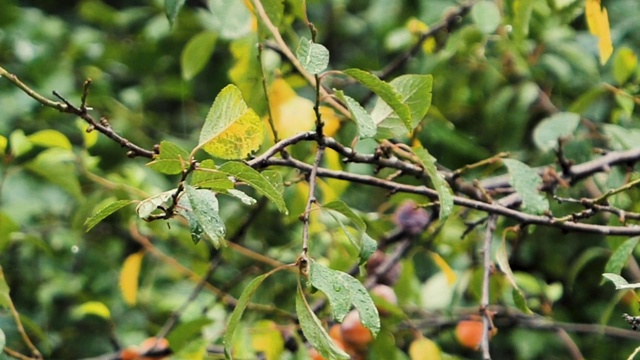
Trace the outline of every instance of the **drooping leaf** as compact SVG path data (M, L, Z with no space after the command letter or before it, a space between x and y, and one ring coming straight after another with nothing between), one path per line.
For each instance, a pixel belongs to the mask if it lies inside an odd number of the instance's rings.
M628 239L623 243L619 246L616 249L611 256L605 267L605 272L619 274L631 255L638 244L640 237L636 236Z
M442 360L442 355L441 350L435 342L427 338L423 337L420 337L413 341L412 341L409 347L409 355L411 360Z
M354 225L358 230L362 232L366 230L366 225L362 218L353 211L347 204L340 200L337 200L332 202L322 205L322 208L327 209L338 212L348 218Z
M75 319L79 319L83 318L88 315L94 315L107 320L111 318L110 310L103 302L95 301L88 301L78 306L74 307L71 312L71 316Z
M376 76L368 72L358 69L353 68L342 71L357 80L381 98L397 115L402 121L408 131L412 131L412 119L411 112L408 105L403 102L402 95L392 86L388 83L381 80Z
M240 90L234 85L228 85L217 96L208 114L204 125L201 131L198 148L202 147L205 151L214 156L226 159L239 159L258 149L262 143L264 136L264 127L258 116L252 109L248 108L242 97Z
M373 137L376 133L376 126L371 116L357 101L350 97L344 94L344 92L340 90L335 90L334 93L339 99L345 103L351 114L352 118L356 123L358 127L359 138L368 138Z
M312 310L307 302L304 298L304 294L300 285L298 285L296 295L296 313L298 316L301 328L305 337L309 342L325 359L338 360L342 359L347 360L352 358L337 346L323 327L320 321Z
M142 201L137 205L136 210L137 214L141 219L145 219L149 217L158 207L166 203L175 194L176 190L173 189L153 196Z
M137 298L139 278L140 271L143 257L144 257L144 251L140 251L129 255L123 263L120 274L120 279L119 283L123 298L127 304L131 306L135 305Z
M189 153L177 145L168 141L161 141L160 146L160 153L155 159L147 164L148 166L156 171L166 174L179 174L186 168L189 166Z
M359 263L362 264L368 260L378 248L378 242L371 237L365 232L362 234L359 255L360 260Z
M263 274L253 279L244 289L236 304L228 322L226 331L223 338L224 350L227 357L233 359L231 346L233 343L234 336L243 314L251 298L257 289L268 276L268 274Z
M376 336L380 329L380 321L378 312L372 299L364 286L359 281L348 274L340 271L333 270L314 261L315 262L311 262L309 280L312 285L326 294L329 299L331 306L333 315L336 320L341 322L350 310L351 304L353 304L359 314L363 325L371 330L372 334Z
M270 200L274 202L279 211L286 214L288 212L281 192L272 185L267 179L254 169L240 162L228 162L219 167L219 171L232 176L248 184Z
M474 21L478 27L482 32L486 34L490 34L496 31L501 22L501 16L500 11L496 3L492 1L483 0L476 3L473 7L471 11L471 16Z
M132 200L119 200L114 202L113 202L106 205L97 210L94 214L87 218L84 224L85 230L86 232L90 231L93 227L99 223L104 219L113 213L122 208L132 203Z
M517 160L511 159L503 159L502 161L508 169L510 176L511 176L510 183L521 197L523 211L531 214L540 215L549 210L549 204L547 199L539 193L538 189L542 184L542 180L535 170L534 170L527 165Z
M603 277L604 277L612 282L615 286L617 290L624 289L633 289L640 288L640 283L635 283L631 284L627 282L624 278L617 274L611 273L602 273Z
M66 136L57 130L48 129L46 130L42 130L32 134L27 137L32 144L45 147L54 147L61 148L67 150L71 150L72 146L70 142Z
M225 192L225 193L229 195L238 199L246 205L253 205L256 203L256 199L255 199L248 195L244 192L236 189L230 189Z
M214 193L207 189L196 189L189 185L185 185L186 194L192 208L193 213L199 224L207 235L215 248L225 245L225 227L219 213L218 201Z
M303 36L300 40L299 44L296 50L296 56L305 70L311 74L317 74L323 71L329 65L329 52L327 48L320 44L315 43L311 40L308 39Z
M171 26L172 26L186 0L165 0L164 3L165 12L168 20Z
M611 37L611 33L608 16L608 13L605 7L601 5L601 0L586 0L585 9L585 15L588 27L591 33L598 38L598 45L601 65L603 65L607 62L613 51L613 47Z
M535 145L544 152L555 148L558 144L558 139L572 135L579 123L580 119L580 115L568 112L560 112L552 115L546 118L539 123L534 130L533 137Z
M453 196L450 188L447 182L437 170L436 165L435 167L436 159L424 148L420 147L414 149L414 152L420 160L425 172L431 180L438 194L440 204L439 219L444 222L452 212L453 208Z
M508 281L509 281L513 288L512 294L514 302L518 308L522 311L527 314L532 314L532 312L527 305L526 298L521 290L518 285L515 277L508 261L508 253L506 243L506 236L503 236L500 246L496 254L496 260L501 270L505 275Z
M217 34L209 31L204 31L192 37L187 43L181 54L180 62L182 71L182 78L187 81L190 80L203 70L211 57L214 50L217 38Z

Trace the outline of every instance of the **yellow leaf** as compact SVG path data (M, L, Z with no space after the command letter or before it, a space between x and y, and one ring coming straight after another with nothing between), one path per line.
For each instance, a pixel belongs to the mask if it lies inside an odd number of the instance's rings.
M314 130L315 126L316 117L314 109L314 103L310 100L306 98L298 96L291 86L283 78L277 78L272 84L269 90L269 102L273 118L274 125L280 138L287 138L301 132ZM329 136L334 136L340 126L340 121L337 115L333 109L325 106L320 106L320 114L325 124L324 129L324 133Z
M72 311L72 317L77 319L85 317L87 315L94 315L106 319L110 319L110 311L104 303L96 301L90 301L82 304L76 307Z
M0 136L0 154L4 154L5 151L8 143L7 138L1 135Z
M254 327L250 330L251 336L251 342L253 349L257 352L262 352L267 360L278 360L284 351L284 341L281 333L273 321L264 320L256 323Z
M430 254L432 258L436 264L443 272L444 273L447 280L448 284L452 284L456 282L457 276L455 273L444 259L438 254L434 252L430 252Z
M428 25L415 17L411 17L406 23L406 27L416 40L416 41L421 37L423 33L426 33L429 29ZM431 37L423 42L422 47L424 53L430 54L435 50L436 44L434 37Z
M421 337L412 342L409 349L410 360L441 360L442 356L441 351L436 343L427 338Z
M601 0L587 0L585 12L588 27L591 33L598 38L598 43L600 59L602 66L606 63L613 51L608 15L606 8L601 5Z
M142 261L144 254L144 250L139 252L135 253L128 256L123 263L120 275L120 288L124 299L126 303L132 306L135 305L137 296L139 275Z

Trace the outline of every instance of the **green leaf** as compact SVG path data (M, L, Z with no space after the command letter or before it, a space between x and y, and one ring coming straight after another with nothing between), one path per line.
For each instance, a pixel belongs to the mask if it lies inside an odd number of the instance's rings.
M474 21L483 33L490 34L496 31L501 22L501 16L500 11L498 7L495 2L491 1L480 1L474 5L471 11L471 16Z
M6 337L4 332L0 328L0 352L2 352L3 351L6 344Z
M212 159L206 159L200 163L197 169L193 173L191 177L190 184L191 185L198 188L208 188L213 190L222 192L234 188L234 184L227 174L220 172L217 168Z
M529 308L527 304L526 299L523 292L519 287L512 271L509 264L508 259L508 254L506 244L506 237L503 237L499 248L496 254L496 261L504 274L513 287L512 296L517 308L527 314L534 314Z
M369 114L357 101L350 97L344 94L344 92L340 90L334 90L335 95L343 102L345 103L351 114L352 118L356 123L358 127L359 138L369 138L373 137L376 133L376 126L372 118Z
M32 134L27 137L32 144L45 147L55 147L70 150L72 149L72 145L66 136L60 132L55 130L47 129L49 130L42 130Z
M248 108L242 97L240 90L234 85L228 85L217 96L208 114L204 125L201 131L198 148L202 148L211 155L225 159L239 159L258 149L262 143L264 136L264 126L258 115L252 109Z
M342 201L338 200L322 205L322 209L327 209L338 212L348 218L360 232L364 232L366 229L366 225L362 218L353 211L347 204Z
M287 214L288 212L281 192L277 189L263 176L258 172L249 166L239 162L228 162L219 167L219 171L232 176L246 183L265 196L274 203L280 212Z
M165 12L168 20L171 26L172 26L186 0L165 0L164 3Z
M605 272L619 274L633 252L637 245L640 240L640 236L636 236L628 239L623 243L619 246L616 249L611 256L605 267Z
M219 33L220 37L225 40L238 39L250 33L254 22L253 16L243 1L233 0L218 0L214 1L208 1L210 12L200 12L201 20L206 27Z
M204 31L192 37L187 43L181 54L180 62L182 71L182 78L187 81L190 80L203 70L210 58L215 48L217 37L216 33L208 31Z
M50 182L57 185L77 199L82 199L82 193L76 171L76 156L69 150L58 148L50 148L40 153L35 159L29 162L26 167L31 171L41 176Z
M199 190L189 185L185 185L185 190L193 212L197 221L207 235L215 248L219 248L221 245L225 245L225 227L219 213L218 201L214 193L207 189L201 189Z
M439 172L438 172L435 164L436 160L428 151L427 149L421 147L414 149L414 152L420 160L425 172L431 180L438 194L440 205L439 217L440 221L444 222L452 212L453 208L453 196L449 185Z
M0 266L0 307L5 308L9 308L11 304L10 291L10 289L6 281L2 266Z
M579 124L580 117L577 113L563 112L551 115L540 122L536 127L533 134L534 144L543 151L547 151L556 147L558 143L558 139L572 135Z
M617 290L624 289L633 289L640 288L640 283L636 283L630 284L624 278L617 274L611 273L603 273L602 276L611 281L615 286Z
M528 35L529 31L529 25L534 2L529 0L515 0L513 3L513 11L514 15L513 22L513 35L516 40L521 40L525 39Z
M230 189L226 191L225 190L225 194L229 195L238 199L246 205L253 205L256 203L256 199L255 199L248 195L244 192L236 189Z
M377 249L378 245L377 241L371 238L366 232L362 234L361 243L359 254L360 260L360 264L362 264L368 260L371 256Z
M24 133L23 129L17 129L12 132L9 136L9 142L11 146L11 153L14 157L18 157L30 151L33 147L32 143Z
M120 200L113 202L106 205L97 210L94 214L87 218L84 224L85 231L88 232L96 225L104 219L116 211L132 203L132 200Z
M412 121L411 112L408 105L403 102L402 95L396 91L396 89L388 83L381 80L376 76L368 72L358 69L353 68L342 71L355 79L377 95L393 110L402 121L408 131L412 131Z
M626 150L636 148L640 146L640 129L634 128L625 128L621 126L612 124L603 124L602 127L606 135L610 138L609 142L611 147L616 150Z
M343 321L351 306L352 303L359 314L363 325L371 330L372 334L376 336L380 329L380 321L378 312L372 299L364 286L359 281L348 274L340 271L333 270L314 261L315 262L311 262L309 280L312 285L327 295L331 305L333 317L339 322Z
M188 152L177 145L168 141L162 141L160 144L160 153L155 159L146 165L156 171L166 174L179 174L186 168L189 166L189 159L190 157Z
M311 40L308 39L303 36L300 40L299 44L296 50L296 56L305 70L311 74L317 74L323 71L329 65L329 50L322 45L315 43Z
M309 342L325 359L336 360L342 359L347 360L352 358L337 346L323 327L320 321L310 308L305 298L301 287L299 283L296 295L296 313L298 316L301 328L305 337Z
M420 123L430 108L432 97L433 76L429 75L422 75L410 74L400 76L394 79L389 83L401 96L402 102L406 104L409 108L411 113L411 130L415 129ZM398 119L389 106L385 102L378 100L375 105L371 115L375 124L379 124L383 121L393 121Z
M233 359L231 346L233 343L233 339L237 328L240 322L242 316L251 298L257 289L268 276L270 274L263 274L253 279L244 289L236 304L234 309L230 317L225 334L223 338L224 350L228 359Z
M177 190L173 189L153 196L142 201L137 205L136 210L137 214L141 219L145 219L149 217L158 207L166 203L170 199Z
M613 62L613 75L615 80L619 85L623 85L636 71L638 63L638 58L632 49L623 46L618 49L614 57Z
M538 189L542 184L542 180L535 170L534 170L527 165L519 161L511 159L503 159L502 161L508 169L510 176L511 176L510 183L521 197L522 199L522 203L523 211L531 214L540 215L549 210L549 204L546 198L539 193Z
M215 320L204 317L201 317L178 324L170 333L167 337L169 343L174 354L180 352L180 350L189 344L201 334L204 327L212 323Z
M179 201L179 205L177 212L187 220L189 225L191 238L194 245L197 245L200 241L205 232L194 213L190 209L190 204L189 200L185 197L181 197Z

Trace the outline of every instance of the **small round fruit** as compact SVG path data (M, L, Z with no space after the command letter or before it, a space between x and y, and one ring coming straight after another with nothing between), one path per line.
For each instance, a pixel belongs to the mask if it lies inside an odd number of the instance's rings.
M394 290L390 287L382 284L378 284L371 289L371 294L376 297L378 297L383 300L387 303L391 305L397 305L398 301L397 296ZM388 305L383 303L378 306L378 310L381 315L389 315L388 309Z
M401 270L401 263L396 263L387 271L381 274L378 278L378 283L381 284L392 286L397 282L400 276ZM366 266L366 270L369 275L376 273L377 269L387 260L387 255L383 252L377 249L371 256L368 260Z
M483 324L482 320L478 318L478 319L463 320L459 322L456 327L455 332L456 338L461 345L467 348L475 350L479 349L482 340L483 330ZM494 336L497 332L497 328L492 328L489 334L490 338Z
M366 350L367 346L373 341L373 337L370 331L361 324L360 317L357 311L353 310L347 314L341 326L341 334L344 344L348 347L350 347L359 352L360 351Z

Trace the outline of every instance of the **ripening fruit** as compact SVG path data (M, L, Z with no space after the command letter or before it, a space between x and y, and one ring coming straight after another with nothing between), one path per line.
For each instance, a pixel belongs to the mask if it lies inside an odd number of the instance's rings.
M140 347L140 351L141 355L143 355L152 352L155 356L144 356L140 357L140 360L160 360L171 354L171 351L169 347L169 341L165 338L161 338L151 337L146 339L141 343Z
M380 298L388 303L392 305L397 305L398 301L397 296L394 290L389 286L381 284L378 284L371 289L371 294ZM381 315L388 315L388 311L385 308L384 304L380 305L382 306L378 306L378 310Z
M357 311L353 310L347 314L341 326L341 335L345 345L352 348L357 352L366 351L367 347L372 341L373 337L369 329L361 324L360 317Z
M397 282L400 276L401 270L401 263L396 263L387 271L381 274L378 279L378 283L381 284L392 286ZM374 274L380 266L386 261L387 255L383 252L377 249L370 257L367 262L366 267L367 274Z
M455 329L455 333L457 341L463 346L470 349L474 350L478 350L480 346L482 340L483 328L483 324L482 320L478 319L473 319L469 320L463 320L458 323ZM490 332L490 338L497 333L497 329L493 328Z
M118 359L123 360L137 360L139 359L140 351L135 347L127 347L129 348L122 349L120 352Z

